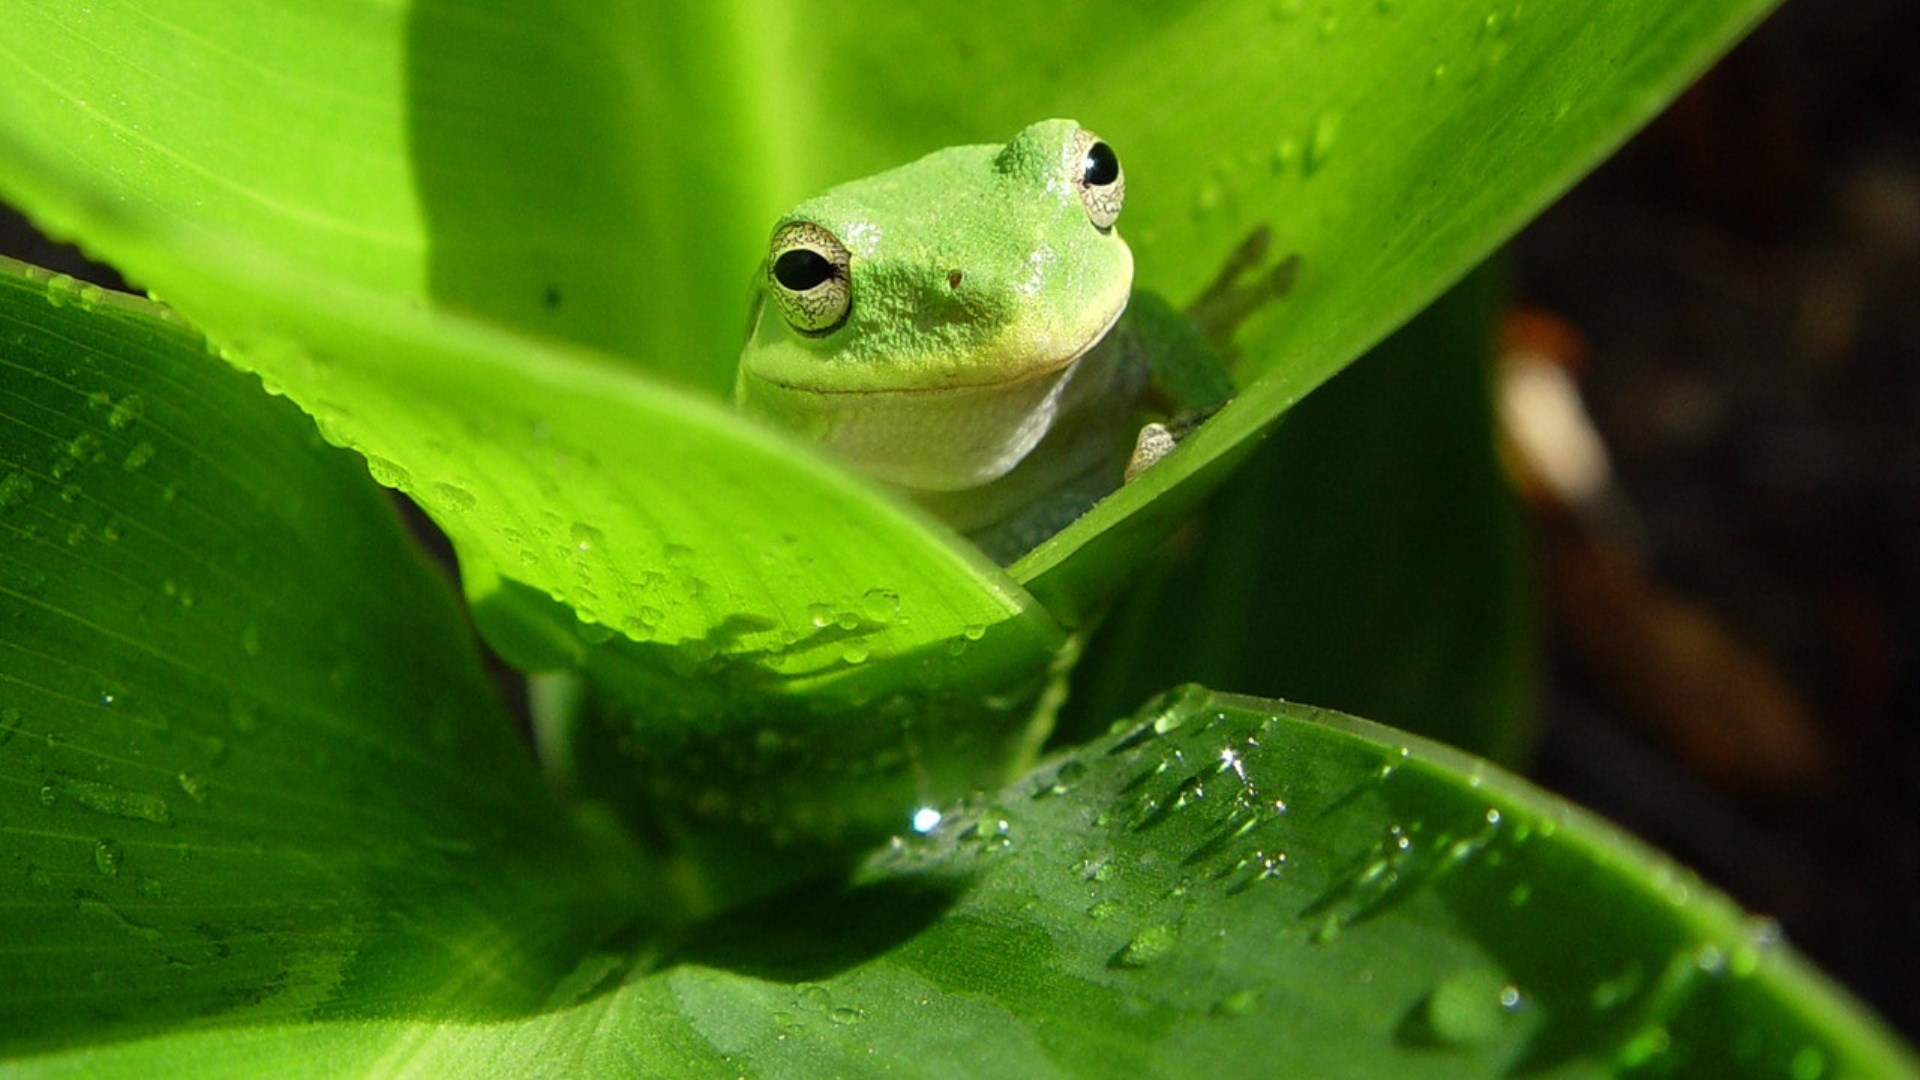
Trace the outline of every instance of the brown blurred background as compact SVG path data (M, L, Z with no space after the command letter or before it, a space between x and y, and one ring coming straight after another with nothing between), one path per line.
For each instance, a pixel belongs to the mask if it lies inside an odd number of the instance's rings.
M1789 939L1911 1037L1920 1039L1920 6L1909 0L1797 0L1786 5L1661 118L1525 232L1511 248L1517 302L1560 333L1543 347L1570 355L1591 419L1608 447L1626 512L1600 536L1537 516L1555 633L1537 779L1667 848L1756 911L1779 918Z

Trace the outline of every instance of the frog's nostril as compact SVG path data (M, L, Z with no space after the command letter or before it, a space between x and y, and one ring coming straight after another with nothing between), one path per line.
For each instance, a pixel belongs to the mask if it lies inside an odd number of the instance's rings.
M948 272L947 281L950 290L957 290L963 279L963 274L961 270L957 269L953 269Z

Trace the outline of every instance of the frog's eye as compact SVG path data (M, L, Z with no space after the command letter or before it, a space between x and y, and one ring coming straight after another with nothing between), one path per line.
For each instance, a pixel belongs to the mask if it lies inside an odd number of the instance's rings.
M1125 197L1125 177L1117 155L1107 143L1096 135L1083 129L1076 134L1075 144L1078 171L1075 179L1083 204L1093 224L1102 232L1109 230L1118 218Z
M836 329L846 321L851 299L848 250L831 231L810 222L790 222L777 229L772 239L767 264L768 288L790 328L803 335L822 336Z

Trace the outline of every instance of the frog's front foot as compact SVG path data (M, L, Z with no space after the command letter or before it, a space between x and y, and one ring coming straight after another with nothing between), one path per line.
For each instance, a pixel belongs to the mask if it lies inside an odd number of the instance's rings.
M1143 472L1163 458L1177 446L1177 438L1167 425L1159 422L1151 422L1144 425L1138 433L1135 445L1123 474L1123 483L1131 483Z

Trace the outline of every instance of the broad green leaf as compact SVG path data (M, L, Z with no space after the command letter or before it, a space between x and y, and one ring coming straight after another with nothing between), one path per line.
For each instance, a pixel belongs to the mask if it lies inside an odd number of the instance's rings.
M1058 44L1049 57L1022 56L1046 78L1040 99L1056 110L1077 111L1123 148L1130 176L1129 223L1144 284L1183 302L1193 297L1255 225L1271 225L1277 255L1301 259L1293 293L1254 320L1242 340L1244 393L1169 459L1012 568L1012 574L1058 613L1081 609L1141 563L1141 552L1218 481L1273 419L1437 296L1636 129L1769 9L1773 0L1637 1L1597 5L1278 1L1273 3L1155 6L1136 40L1106 32L1110 6L1089 4L1040 35L996 19L991 33L1007 40ZM951 96L958 126L1017 110L1031 98L1024 86L978 77L970 94ZM925 75L907 80L888 116L905 114L942 133L931 117L941 81ZM861 30L876 58L904 49L882 25ZM987 46L976 36L943 54L949 63Z
M1872 1020L1803 965L1767 921L1747 918L1691 875L1563 804L1458 753L1334 713L1192 690L1000 794L953 810L933 831L875 856L847 886L790 893L728 917L590 953L537 1013L497 1023L341 1019L169 1035L46 1058L48 1075L74 1068L238 1076L267 1069L292 1075L885 1075L1506 1077L1691 1076L1916 1077L1920 1066Z
M1462 12L1439 4L1202 2L1119 13L1088 2L1033 8L849 5L800 16L751 5L704 5L689 14L635 4L380 5L341 0L291 13L199 0L137 0L77 9L0 0L0 16L19 29L0 52L0 189L158 290L375 467L376 476L416 497L455 540L482 626L525 667L560 664L683 675L710 659L729 667L730 698L753 708L701 713L700 722L821 715L789 704L842 701L834 732L873 722L865 703L910 694L975 698L986 665L1027 686L1056 661L1064 639L1246 453L1278 414L1436 293L1639 122L1768 6L1765 0ZM1124 230L1139 247L1142 284L1190 300L1248 235L1268 229L1275 260L1298 258L1298 288L1256 315L1242 338L1244 394L1169 460L1001 576L954 538L811 454L643 373L724 393L758 237L785 200L950 142L998 139L1045 113L1074 113L1115 140L1134 178ZM1022 739L1031 693L965 771L980 776ZM610 688L628 703L658 701L648 677ZM869 625L861 605L895 595L898 615ZM840 756L850 760L887 733L861 727ZM958 663L929 662L985 634L992 642ZM851 617L858 642L830 629ZM624 655L592 660L596 641Z
M512 198L474 192L527 159L521 135L530 124L570 133L534 108L527 87L493 86L516 100L447 105L445 95L490 85L468 75L524 32L536 39L514 62L642 40L618 26L476 16L470 9L424 7L403 21L384 9L316 24L271 15L247 29L249 49L226 49L208 29L230 23L191 3L161 19L137 3L101 15L39 11L25 21L40 52L12 54L24 66L17 127L0 132L23 147L14 176L24 201L93 241L215 331L225 354L310 410L329 438L364 453L378 478L419 500L454 540L480 625L524 668L579 666L622 676L610 688L628 704L678 703L672 716L641 715L642 725L683 719L696 699L655 693L659 683L722 667L729 690L692 719L736 743L840 703L832 729L848 732L838 755L872 771L870 747L903 744L900 722L867 706L909 693L976 702L989 693L1028 705L957 717L957 727L983 736L935 757L940 768L909 777L905 760L869 787L923 786L932 798L1003 780L1027 739L1032 700L1063 640L1053 620L966 544L790 442L738 419L726 405L635 373L629 363L558 340L561 335L657 357L682 345L624 340L582 308L578 325L519 319L504 292L491 307L470 291L424 300L450 274L482 291L485 270L543 264L521 246L487 247L493 224L443 229L444 220L533 198L586 207L582 174L630 184L650 171L713 197L725 193L674 165L650 161L639 174L594 172L601 157L557 153L563 175L511 181ZM61 125L102 121L93 102L160 98L170 70L114 63L101 47L117 35L148 42L218 84L201 99L244 111L315 89L305 80L276 81L259 101L234 90L274 48L358 57L336 74L364 98L402 22L414 78L401 88L414 111L405 130L383 128L407 109L346 109L298 149L233 167L247 191L192 189L214 165L181 166L229 130L205 131L206 114L146 119L124 162L94 142L45 139ZM723 246L632 241L630 219L602 227L595 215L631 211L628 192L573 224L556 224L554 208L520 236L591 279L620 278L618 314L697 328L719 301L665 297L648 288L648 266L706 258ZM405 168L362 169L366 192L312 185L307 155L336 156L345 140L372 154L426 153L444 137L465 143L479 117L494 151L422 160L414 177L434 199L416 222L378 178ZM309 228L351 198L371 199L365 219L402 234L432 227L433 240L376 244L352 228ZM612 102L580 105L581 85L612 93L602 71L573 70L551 91L576 102L559 114L635 118ZM199 214L182 210L269 187L278 168L300 173L273 197ZM110 205L87 195L110 165L117 184L136 176L142 197ZM731 335L743 314L745 258L724 293ZM150 77L159 83L62 98L60 88ZM575 259L566 237L603 243L608 264ZM565 298L582 290L572 279L526 286ZM808 789L845 812L876 802ZM653 208L647 221L681 223L687 214ZM885 799L890 826L913 801ZM571 132L627 162L596 135ZM488 322L447 310L486 308ZM200 133L169 142L174 123ZM286 229L260 216L287 211Z
M1535 645L1527 529L1496 452L1491 377L1493 321L1500 298L1498 274L1483 268L1293 410L1102 625L1078 668L1059 737L1073 738L1166 686L1187 680L1321 703L1511 763L1530 743Z
M527 749L482 672L450 589L423 560L357 459L321 445L308 420L247 377L207 358L203 341L159 308L0 262L0 972L0 1054L196 1027L290 1023L331 1015L473 1022L531 1009L583 949L636 912L636 893L594 857L544 788Z
M849 4L801 15L752 4L702 5L695 14L633 4L424 3L402 8L343 0L293 13L183 0L54 9L14 0L0 10L19 31L0 54L9 94L0 100L0 188L166 294L225 342L322 338L357 292L317 288L297 271L623 352L637 365L720 391L726 385L757 237L785 200L952 142L1000 139L1044 113L1075 114L1116 141L1134 178L1126 229L1139 248L1143 285L1191 299L1245 236L1261 225L1303 266L1296 294L1259 317L1244 338L1248 392L1170 461L1013 569L1065 621L1077 621L1286 407L1426 302L1644 119L1770 5L1764 0L1466 9L1373 0L1163 5L1124 13L1090 2L1027 6ZM442 455L384 443L392 427L435 428L431 378L423 391L337 432L419 482L462 488L463 438ZM644 589L611 599L545 559L524 567L499 558L525 524L494 520L453 533L487 532L493 569L618 626L661 604ZM342 356L326 400L255 343L248 358L315 413L377 397L375 357ZM588 517L533 504L599 531L615 549L656 554L655 535L590 504ZM814 534L832 515L725 506L730 524ZM634 458L657 462L674 420L652 415L623 426ZM623 476L626 500L673 502L678 467ZM699 451L761 473L753 437L730 429ZM238 245L278 253L222 275L186 264ZM508 466L533 488L567 482L537 457ZM954 620L921 615L914 645L950 637ZM745 553L705 544L693 556L707 573ZM973 567L946 575L953 587L995 588ZM707 609L700 634L701 640L732 613ZM502 365L544 366L531 349ZM825 584L804 574L792 600Z
M708 62L751 71L751 42L728 5L703 5L685 14L638 4L335 0L264 6L209 0L140 0L80 6L6 0L0 68L7 71L0 139L57 175L72 184L68 200L105 200L127 230L165 226L193 234L244 238L326 276L409 299L480 312L501 324L599 346L723 390L727 373L713 361L737 348L751 242L735 207L765 201L737 78L721 78ZM10 186L11 195L162 291L190 299L171 274L184 252L147 260L121 249L114 227L84 226L60 199L29 198Z

